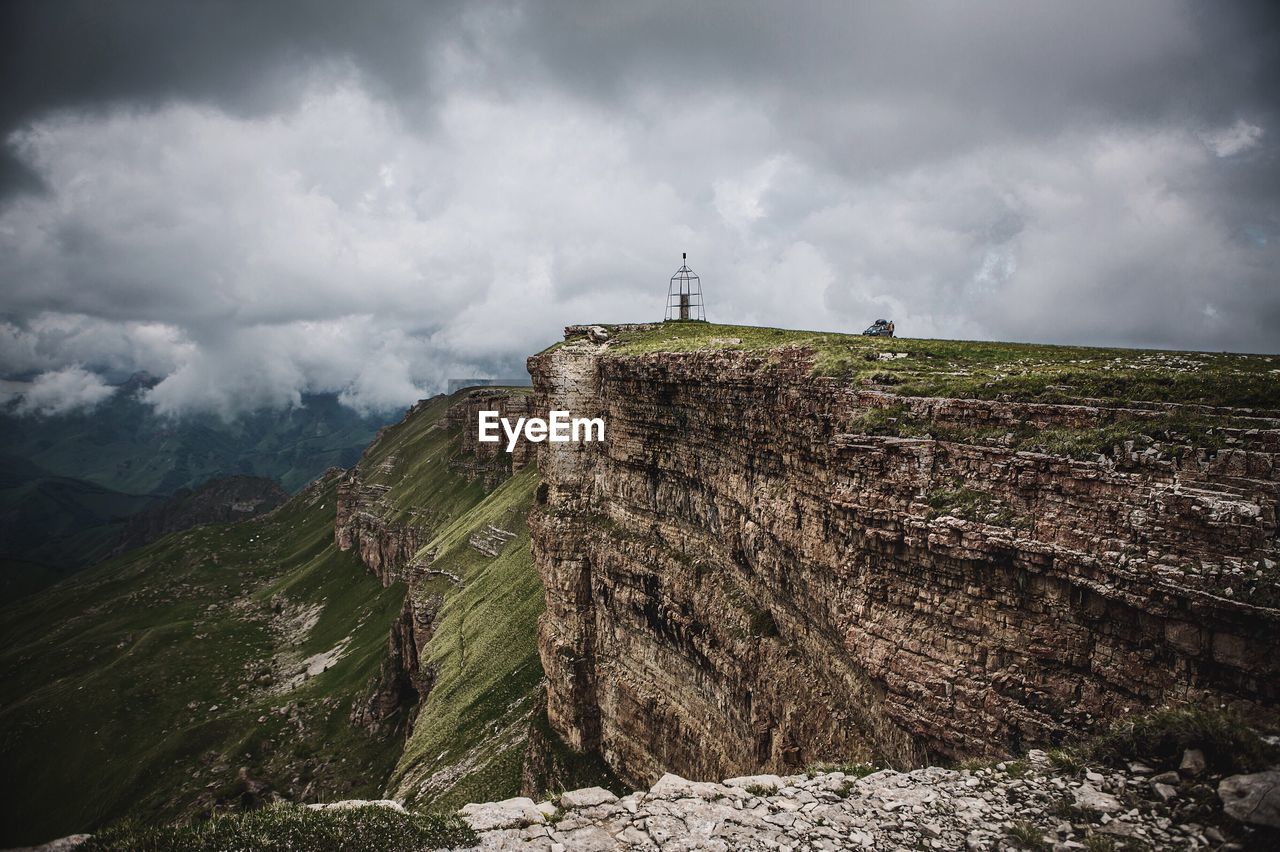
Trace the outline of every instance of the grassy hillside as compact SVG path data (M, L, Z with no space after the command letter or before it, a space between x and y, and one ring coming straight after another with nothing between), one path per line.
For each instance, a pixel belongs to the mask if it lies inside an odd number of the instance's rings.
M762 352L788 346L810 350L816 375L835 376L908 396L942 396L991 399L1002 398L1051 402L1090 399L1118 402L1172 402L1280 410L1280 356L1123 349L975 341L864 337L856 335L691 322L666 322L643 330L616 332L609 351L619 354L726 349ZM881 361L880 355L904 354Z
M516 795L532 709L542 676L534 636L544 597L531 559L525 519L539 478L531 466L487 493L474 460L461 449L461 427L447 425L448 397L420 403L403 421L385 430L360 461L359 477L377 502L364 507L393 524L412 524L427 532L436 570L413 593L442 599L433 637L420 656L436 677L406 742L403 727L377 736L350 723L353 706L364 703L379 678L390 629L400 613L405 587L384 589L353 553L333 546L337 475L319 481L269 516L236 524L208 525L167 537L0 611L0 761L4 762L7 806L0 846L92 829L126 816L148 825L258 804L274 795L293 801L378 798L389 788L421 808L450 809L463 802ZM492 526L513 533L493 557L470 545L471 536ZM503 453L481 467L510 465Z
M420 658L435 674L434 687L418 711L413 729L388 790L418 807L451 809L465 802L505 798L519 793L521 764L531 710L542 675L535 639L537 620L545 605L540 582L532 562L525 521L539 477L535 468L527 467L486 494L478 469L509 468L510 458L505 452L482 464L461 449L461 426L448 426L446 411L465 392L424 402L401 423L386 430L360 461L360 479L364 484L388 486L377 511L386 520L431 531L419 557L434 552L429 568L440 572L412 591L418 598L442 597L433 636ZM491 526L514 534L492 558L470 545L469 538Z
M432 567L461 577L460 585L440 576L417 594L442 594L445 600L436 621L436 630L423 659L436 673L436 683L422 708L389 787L419 807L450 809L469 801L502 799L519 793L521 763L534 699L543 674L536 647L536 624L545 604L538 576L532 562L526 519L539 480L535 468L529 466L496 489L485 501L444 528L425 549L439 549ZM469 545L470 535L491 525L517 534L492 558Z
M461 427L449 427L445 418L449 407L459 396L455 394L452 398L440 395L420 403L400 422L386 429L361 457L359 467L361 481L368 484L385 485L388 489L379 508L379 515L392 524L411 523L423 529L434 529L465 512L485 499L486 491L479 479L469 481L458 469ZM509 456L503 454L496 462L509 468Z
M355 558L333 547L334 480L306 490L265 520L210 526L179 533L83 573L77 579L0 610L0 758L4 766L5 806L0 845L35 841L91 828L128 813L150 820L171 819L236 805L262 792L259 783L291 799L326 799L378 795L401 746L398 738L379 739L353 727L348 720L353 701L365 694L383 658L389 627L399 612L404 588L383 589Z

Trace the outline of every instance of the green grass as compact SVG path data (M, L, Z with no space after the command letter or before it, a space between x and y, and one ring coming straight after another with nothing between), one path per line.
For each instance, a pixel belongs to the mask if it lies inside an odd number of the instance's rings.
M1006 834L1019 848L1031 850L1047 850L1051 848L1044 835L1043 831L1030 822L1021 820L1015 822L1006 829Z
M198 815L234 805L240 766L283 796L376 797L398 751L396 742L370 736L347 722L352 702L365 693L382 660L389 628L399 611L404 588L383 589L353 556L333 547L334 481L302 494L263 521L210 526L176 534L90 570L67 582L0 610L0 731L7 815L0 843L25 843L89 829L130 814L154 822ZM345 639L348 652L329 669L280 695L254 682L258 672L271 670L275 654L290 654L295 661L332 648ZM277 630L274 604L319 613L311 630L291 639Z
M294 805L280 804L245 814L223 815L206 821L174 826L145 826L128 820L106 828L80 849L90 852L239 852L249 849L265 852L329 852L336 849L348 852L416 852L427 849L473 845L477 835L456 817L431 814L403 814L384 807L316 811Z
M1077 774L1084 770L1085 766L1076 749L1068 747L1048 749L1047 756L1050 764L1060 770L1072 774Z
M926 496L930 519L947 516L1004 526L1027 526L1026 521L1015 514L999 497L955 483L951 488L941 487L931 489Z
M617 356L665 352L736 350L765 355L787 346L805 350L814 375L836 377L868 387L878 387L899 395L1062 402L1093 398L1107 402L1193 403L1221 406L1280 410L1280 356L1160 351L1018 343L897 338L884 339L845 334L696 323L666 323L643 330L616 332L608 353ZM878 353L906 353L906 357L880 361Z
M1165 708L1143 715L1127 717L1116 722L1106 731L1085 743L1085 753L1094 760L1120 766L1129 760L1142 759L1157 767L1177 768L1185 749L1198 748L1204 752L1208 772L1222 775L1260 771L1280 762L1280 747L1269 744L1243 720L1228 711L1188 706Z
M545 604L539 579L532 563L526 519L539 479L531 465L498 487L487 499L443 528L423 549L438 551L431 567L452 572L463 579L460 586L444 585L437 590L445 597L423 662L437 673L435 683L419 714L390 786L419 807L448 809L470 801L486 801L518 794L521 759L542 670L536 647L536 624ZM468 545L469 534L489 524L518 534L492 559ZM434 774L451 772L461 765L470 769L456 778L422 786Z

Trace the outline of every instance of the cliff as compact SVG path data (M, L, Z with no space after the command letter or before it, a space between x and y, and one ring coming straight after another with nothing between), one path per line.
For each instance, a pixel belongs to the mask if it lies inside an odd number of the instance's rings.
M354 467L350 469L339 484L334 538L340 550L355 550L363 563L386 585L397 580L408 581L413 570L421 568L430 559L414 560L423 546L442 525L483 498L484 494L527 464L529 453L523 440L510 455L497 444L476 442L475 420L480 409L498 410L503 417L518 417L528 413L529 393L520 389L463 390L451 397L439 396L416 403L399 424L382 429Z
M539 464L545 483L530 521L534 556L548 599L539 639L551 725L574 749L599 752L626 782L646 786L668 771L701 780L761 771L784 772L821 760L871 760L904 767L935 757L993 755L1054 742L1139 708L1179 701L1228 705L1251 719L1276 723L1280 683L1276 516L1280 444L1276 358L855 338L692 324L614 328L607 343L595 344L572 327L565 342L529 360L540 410L559 408L607 421L606 443L541 445Z
M532 563L526 519L538 481L528 446L522 440L509 455L503 445L477 442L476 423L480 410L497 410L501 417L517 418L530 412L531 392L525 389L483 388L420 401L399 423L382 431L355 466L339 482L334 539L339 549L353 551L382 584L407 586L401 614L389 633L380 672L365 699L352 708L351 721L361 728L403 735L401 750L387 786L388 793L419 807L454 807L466 801L520 793L524 759L542 676L534 637L543 599Z

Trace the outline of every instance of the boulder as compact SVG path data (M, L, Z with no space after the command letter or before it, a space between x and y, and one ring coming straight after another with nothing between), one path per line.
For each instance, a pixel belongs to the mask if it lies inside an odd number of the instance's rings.
M1280 828L1280 770L1269 770L1264 772L1231 776L1222 780L1218 787L1218 794L1228 815L1240 821L1253 825Z
M317 803L307 804L307 808L320 811L331 810L347 810L366 807L381 807L393 810L402 814L408 812L399 801L383 799L381 800L345 800L327 803Z
M486 831L500 829L522 828L526 826L545 822L544 815L529 797L516 797L498 802L466 804L458 813L474 831Z
M601 326L592 326L588 331L588 337L591 342L596 343L604 343L610 339L610 335L607 329Z
M618 798L615 794L601 787L592 787L566 792L560 798L560 805L566 809L586 808L618 802Z
M732 778L724 780L725 786L747 789L755 788L769 790L771 795L783 786L783 782L779 776L772 774L762 774Z
M680 798L694 795L692 782L672 773L666 773L651 787L650 795L661 798Z
M64 837L36 846L12 850L12 852L70 852L81 847L91 839L92 835L85 833L80 833Z
M1115 796L1101 791L1087 783L1072 791L1073 796L1076 806L1088 811L1103 813L1116 813L1122 809L1122 805Z
M1181 763L1179 767L1180 772L1190 776L1197 776L1204 772L1206 765L1205 757L1202 751L1198 749L1188 749L1184 751Z

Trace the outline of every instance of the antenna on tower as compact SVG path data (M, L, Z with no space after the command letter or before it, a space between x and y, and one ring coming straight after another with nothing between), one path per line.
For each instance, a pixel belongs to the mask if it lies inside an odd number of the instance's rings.
M670 279L668 296L664 320L691 320L706 321L699 276L687 266L687 252L682 252L682 265Z

